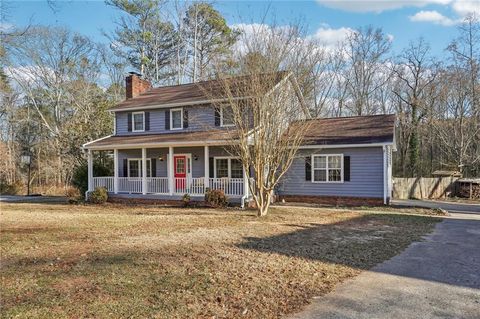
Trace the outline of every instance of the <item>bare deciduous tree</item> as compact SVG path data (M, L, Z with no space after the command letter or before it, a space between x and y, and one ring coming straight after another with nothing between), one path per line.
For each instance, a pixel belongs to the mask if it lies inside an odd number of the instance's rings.
M349 67L346 71L350 81L346 82L351 103L350 107L351 111L354 115L363 115L374 114L378 111L375 102L374 95L378 89L382 87L387 82L390 77L390 71L387 65L387 55L391 48L391 39L379 28L374 28L370 26L365 28L360 28L351 33L347 38L345 46L345 54L347 58Z
M299 55L305 49L298 32L300 28L292 26L288 28L264 30L252 30L248 37L243 39L243 50L239 54L240 68L238 73L246 76L235 81L227 77L221 77L222 86L221 90L227 100L227 105L231 110L234 127L232 131L231 152L241 160L245 172L249 179L255 177L255 182L249 184L249 189L255 203L259 217L267 214L275 188L292 163L303 140L310 123L304 120L309 117L308 109L304 102L301 90L296 80L295 72L279 70L292 70L298 60L292 57ZM296 70L304 83L315 74L314 69L315 63L309 63L309 68L305 67ZM249 97L245 100L239 100L238 96ZM224 103L215 105L219 108L225 107Z
M397 88L405 88L400 91L394 91L395 95L404 103L408 106L407 112L410 129L408 139L408 143L410 172L413 176L417 176L418 172L419 150L419 142L418 129L420 121L424 118L428 109L427 106L429 87L436 78L438 65L433 61L429 55L430 47L422 38L415 42L411 42L409 46L403 53L398 64L395 66L394 71L398 79L402 82L403 86L397 86Z

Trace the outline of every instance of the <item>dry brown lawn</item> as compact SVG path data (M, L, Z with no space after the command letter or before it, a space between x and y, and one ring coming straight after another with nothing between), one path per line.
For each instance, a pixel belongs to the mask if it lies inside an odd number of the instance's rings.
M1 204L0 226L1 264L1 316L7 318L277 318L300 309L313 297L324 295L340 282L397 254L411 243L430 231L438 219L433 217L402 214L316 208L273 208L269 216L259 219L251 212L233 209L221 210L166 208L111 205L103 206L74 206L54 204Z

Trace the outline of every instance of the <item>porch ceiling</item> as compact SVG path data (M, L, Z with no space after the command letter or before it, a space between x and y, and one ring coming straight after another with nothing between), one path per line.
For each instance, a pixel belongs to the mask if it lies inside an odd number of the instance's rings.
M212 130L208 131L188 132L160 134L151 134L123 136L108 136L82 145L84 149L101 150L106 150L118 148L160 147L177 146L193 146L216 145L226 145L236 138L237 134L235 131L227 130Z

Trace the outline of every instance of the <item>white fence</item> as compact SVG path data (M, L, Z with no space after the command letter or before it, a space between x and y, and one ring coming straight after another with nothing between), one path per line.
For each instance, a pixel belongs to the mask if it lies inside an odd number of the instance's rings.
M175 178L173 182L173 193L177 195L189 194L195 196L201 196L205 194L205 180L202 176L201 178ZM222 189L227 196L242 196L244 193L244 180L241 178L209 178L208 180L210 189ZM119 177L117 181L118 183L118 192L123 193L142 193L142 178ZM147 193L152 194L169 194L169 182L168 177L147 177ZM114 177L93 177L93 187L105 187L108 192L114 192Z

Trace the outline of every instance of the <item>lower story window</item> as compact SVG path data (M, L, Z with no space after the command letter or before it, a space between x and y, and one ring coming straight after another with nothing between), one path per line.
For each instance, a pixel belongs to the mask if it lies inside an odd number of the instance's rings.
M215 178L243 178L243 167L241 162L239 159L231 158L215 158Z
M238 159L231 159L231 178L243 178L243 166L240 160Z
M142 159L128 159L128 177L142 177ZM151 160L147 158L147 177L151 177Z
M343 182L343 155L312 155L312 182Z

